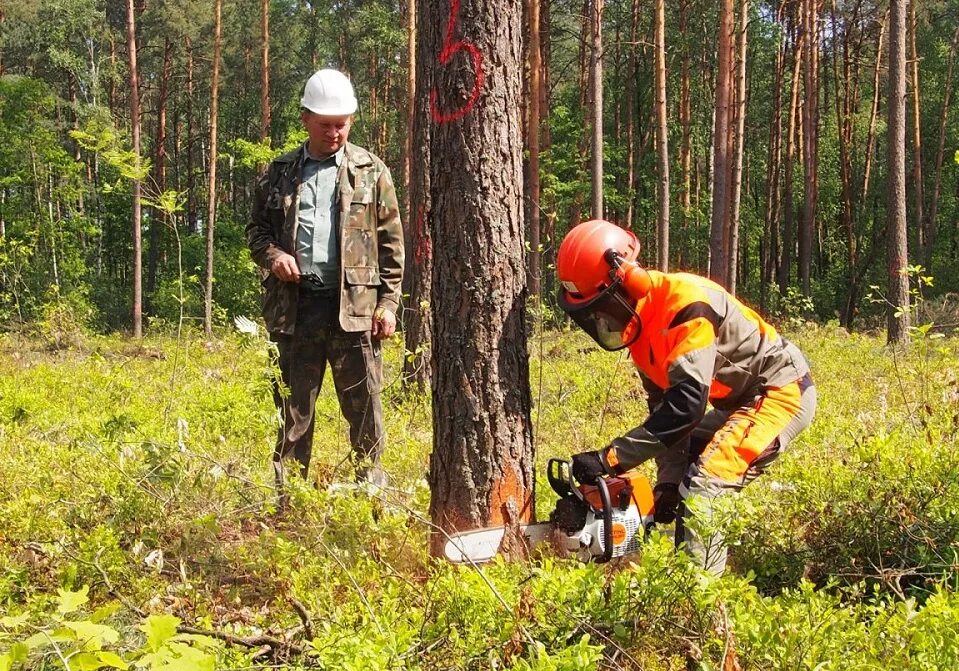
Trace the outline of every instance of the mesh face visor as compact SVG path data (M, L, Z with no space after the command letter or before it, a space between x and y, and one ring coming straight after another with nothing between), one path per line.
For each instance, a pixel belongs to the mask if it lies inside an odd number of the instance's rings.
M592 299L575 302L576 293L565 288L560 289L558 297L559 305L579 327L587 333L606 351L616 351L629 346L639 337L640 329L636 328L631 329L629 340L624 342L623 333L635 316L634 304L622 288L621 283L618 279Z

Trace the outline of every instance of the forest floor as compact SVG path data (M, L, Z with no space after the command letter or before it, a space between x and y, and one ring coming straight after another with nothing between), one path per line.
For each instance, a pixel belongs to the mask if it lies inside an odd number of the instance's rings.
M271 397L272 372L266 339L229 333L215 339L155 337L136 342L118 337L0 336L0 669L109 668L187 669L304 667L350 669L934 669L959 667L959 449L959 341L926 332L905 351L890 350L879 337L808 324L788 334L810 358L819 392L818 418L767 475L723 506L715 518L731 543L731 567L721 580L703 575L672 551L668 529L655 533L640 556L600 567L542 554L527 562L495 562L477 571L427 557L431 412L428 395L403 392L398 378L403 346L397 337L386 346L388 447L384 460L392 484L380 494L334 485L350 482L347 433L329 379L319 399L311 486L294 483L290 510L277 515L270 462L277 420ZM547 459L598 447L642 421L646 413L641 387L626 357L599 351L580 333L537 331L529 342L540 517L554 504L543 470Z

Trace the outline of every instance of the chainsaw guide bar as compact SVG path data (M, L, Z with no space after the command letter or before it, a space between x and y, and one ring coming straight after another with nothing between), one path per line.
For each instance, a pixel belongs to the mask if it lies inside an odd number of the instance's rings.
M450 561L456 563L482 563L490 561L498 552L506 531L506 526L500 526L464 532L450 537L444 547L445 557ZM519 526L519 530L529 548L549 539L554 528L551 523L546 522Z

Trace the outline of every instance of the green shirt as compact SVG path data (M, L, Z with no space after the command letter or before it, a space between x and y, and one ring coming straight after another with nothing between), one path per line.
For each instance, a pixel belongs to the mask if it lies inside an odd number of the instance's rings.
M298 223L296 237L296 256L301 273L313 273L320 277L325 285L335 289L339 284L339 258L337 184L337 172L344 155L343 147L334 154L321 159L312 156L305 144L299 198Z

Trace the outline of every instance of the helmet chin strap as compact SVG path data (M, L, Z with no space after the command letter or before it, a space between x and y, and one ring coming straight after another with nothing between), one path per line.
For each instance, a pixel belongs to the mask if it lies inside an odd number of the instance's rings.
M609 249L604 253L604 257L611 268L610 273L611 279L618 279L629 296L638 301L644 298L651 289L651 279L647 270L635 262L626 260L614 249Z

